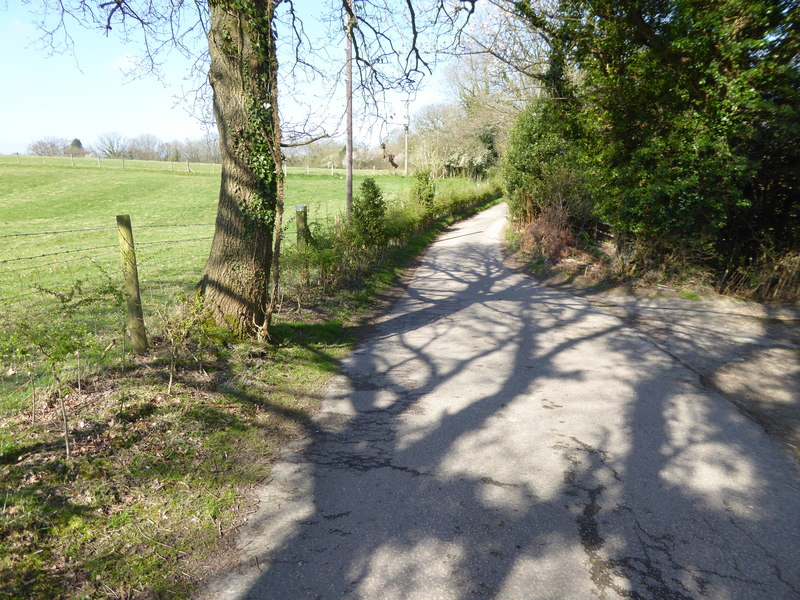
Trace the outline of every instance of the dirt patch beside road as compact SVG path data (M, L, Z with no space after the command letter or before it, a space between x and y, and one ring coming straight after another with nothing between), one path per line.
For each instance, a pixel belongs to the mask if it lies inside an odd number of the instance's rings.
M698 374L703 384L725 397L789 449L800 461L800 307L762 304L718 296L705 296L698 300L690 300L680 297L676 290L663 289L634 291L620 287L605 289L589 285L579 279L557 275L535 276L544 284L579 296L605 311L615 315L648 337L665 352Z

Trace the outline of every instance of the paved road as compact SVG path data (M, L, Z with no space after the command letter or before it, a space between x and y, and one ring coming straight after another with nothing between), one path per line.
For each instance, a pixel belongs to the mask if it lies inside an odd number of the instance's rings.
M582 300L541 286L505 267L498 252L505 211L500 205L448 231L430 250L406 292L368 340L349 356L317 419L317 431L288 451L261 494L261 508L242 534L240 568L213 582L204 597L218 599L596 599L800 599L800 480L796 466L772 440L723 399L705 389L696 376L631 327Z

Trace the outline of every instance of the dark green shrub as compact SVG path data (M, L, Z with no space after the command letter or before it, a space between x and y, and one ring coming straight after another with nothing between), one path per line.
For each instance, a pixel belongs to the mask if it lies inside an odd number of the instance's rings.
M379 246L385 242L385 231L384 218L386 211L386 204L382 192L374 179L367 177L360 186L360 193L353 199L352 212L353 226L364 244L368 246Z
M432 208L434 203L436 187L432 171L424 170L414 172L413 177L411 196L413 201L420 204L428 209Z
M505 186L508 193L508 203L512 219L521 224L529 223L543 215L557 213L565 217L565 226L575 233L591 228L596 222L595 211L596 195L590 160L582 142L582 127L565 114L565 108L550 100L540 100L526 108L519 117L512 130L503 167Z

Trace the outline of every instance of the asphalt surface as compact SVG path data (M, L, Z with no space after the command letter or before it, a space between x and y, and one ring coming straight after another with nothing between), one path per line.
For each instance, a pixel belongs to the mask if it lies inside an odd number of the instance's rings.
M239 566L211 583L202 597L217 599L619 599L800 599L800 481L796 464L778 445L731 404L702 385L701 378L625 322L577 298L543 286L503 265L500 250L505 208L500 205L447 231L430 249L404 295L375 328L375 333L347 359L316 420L316 430L287 450L260 494L260 509L241 532Z

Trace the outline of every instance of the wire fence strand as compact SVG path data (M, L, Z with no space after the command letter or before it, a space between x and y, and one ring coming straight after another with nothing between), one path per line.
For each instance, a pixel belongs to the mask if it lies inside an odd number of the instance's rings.
M107 245L69 250L64 250L57 252L16 258L0 260L0 264L4 264L26 260L30 260L52 256L55 256L80 252L85 252L93 250L105 249L115 247L113 244L111 245Z
M124 306L120 302L123 286L118 243L98 244L100 240L111 240L109 234L116 226L23 233L11 233L0 236L0 309L0 350L12 331L58 331L92 336L95 355L81 355L86 367L125 359L125 347L118 341L124 336L125 320ZM203 228L213 229L213 223L186 223L182 224L147 224L134 227L139 277L146 324L156 330L166 315L170 315L181 299L189 296L197 281L209 251L212 235L181 237L180 232L193 229L201 234ZM32 387L46 386L50 380L43 356L29 356L12 364L0 356L0 394L6 401L0 404L0 414L13 410L23 410L29 400ZM36 241L42 251L37 254L24 254L34 246L9 242L17 237L59 242ZM124 347L110 353L95 350L111 343Z
M17 233L0 235L0 239L5 239L9 238L52 235L94 231L101 231L116 230L113 225L108 227L97 227L49 231ZM195 224L182 224L178 225L172 224L146 225L138 225L136 229L169 228L184 228L213 226L213 223L197 223Z
M55 261L49 262L44 266L54 266L86 260L86 257L81 256L61 261ZM7 269L0 271L0 274L7 273L11 273L25 271L29 271L31 267L23 267L12 269ZM95 255L92 259L95 259L99 257L114 256L118 256L118 253L112 252L108 252Z
M112 227L94 227L92 228L84 228L78 229L60 230L37 232L19 233L0 235L0 239L19 237L40 236L62 234L81 232L111 230L116 228Z

